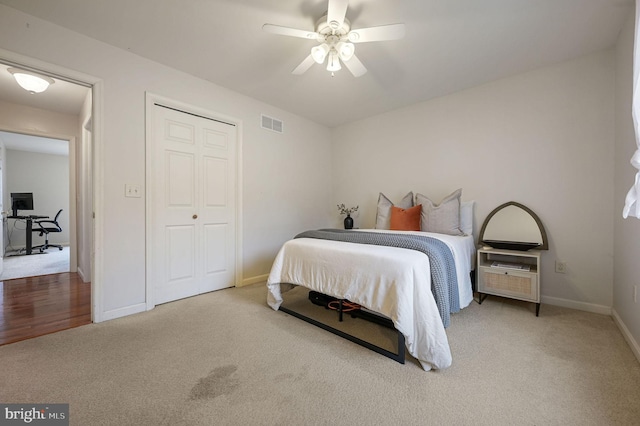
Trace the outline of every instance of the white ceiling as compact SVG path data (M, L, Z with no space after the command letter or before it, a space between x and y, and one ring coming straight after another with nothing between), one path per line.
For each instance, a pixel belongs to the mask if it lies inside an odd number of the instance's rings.
M10 132L0 131L0 141L4 142L5 149L58 155L65 156L69 156L69 142L66 140L55 139Z
M333 77L319 64L300 77L290 73L309 53L316 42L266 33L260 28L266 23L310 30L327 9L327 0L55 0L0 0L4 4L78 32L290 111L331 127L551 64L560 62L613 46L624 21L633 10L633 0L351 0L347 14L353 29L395 23L406 23L406 36L403 40L357 44L355 53L369 70L363 77L355 78L344 68Z
M16 104L54 111L60 113L72 115L78 115L81 110L89 88L54 78L54 83L44 92L36 94L31 94L20 87L11 74L6 70L12 66L0 63L0 100ZM7 149L69 156L69 141L30 135L0 131L0 139Z
M12 76L7 70L12 66L0 63L0 99L4 101L16 104L26 105L31 107L49 110L71 115L78 115L81 109L89 88L62 80L55 78L54 83L44 92L35 94L31 94L20 87Z

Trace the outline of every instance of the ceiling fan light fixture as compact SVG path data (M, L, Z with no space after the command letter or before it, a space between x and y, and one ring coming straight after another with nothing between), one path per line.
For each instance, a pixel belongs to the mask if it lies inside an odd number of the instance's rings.
M351 59L353 56L355 52L355 47L352 43L346 42L341 42L337 43L336 48L338 52L340 57L343 61L347 61Z
M335 49L332 49L329 54L329 57L327 65L327 71L333 72L335 71L339 71L341 68L340 60L339 59L339 55Z
M18 84L24 89L32 94L44 92L49 86L55 82L53 79L27 71L16 68L8 68L7 71L12 74Z
M291 71L293 75L302 75L316 63L323 64L327 60L326 68L334 77L334 72L342 68L341 61L354 77L359 77L368 72L366 68L355 54L355 48L354 44L358 43L391 40L399 40L405 36L405 25L401 23L362 28L351 31L351 22L346 18L349 0L328 0L327 13L320 17L315 24L315 32L265 23L262 28L266 31L274 34L283 35L307 39L315 38L319 45L311 48L311 53L305 57L299 65Z
M323 63L326 57L330 50L329 46L325 43L324 42L323 44L316 46L311 49L311 53L313 58L316 63L321 64Z

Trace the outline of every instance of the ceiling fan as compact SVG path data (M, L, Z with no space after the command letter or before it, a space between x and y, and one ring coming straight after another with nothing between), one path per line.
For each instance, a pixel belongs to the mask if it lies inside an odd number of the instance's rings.
M327 70L333 73L341 69L341 60L354 76L358 77L366 73L367 69L356 56L354 43L359 43L402 39L405 34L405 24L392 24L352 30L351 25L346 15L349 0L328 0L328 12L317 21L315 31L310 31L269 24L263 24L263 30L274 34L297 37L316 41L320 44L312 48L310 54L291 72L296 75L304 74L314 63L323 64L327 59Z

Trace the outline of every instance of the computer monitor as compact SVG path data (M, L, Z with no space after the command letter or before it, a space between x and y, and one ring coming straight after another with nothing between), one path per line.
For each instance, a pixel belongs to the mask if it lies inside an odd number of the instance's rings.
M18 210L34 210L33 203L33 193L11 193L11 201L13 217L18 215Z

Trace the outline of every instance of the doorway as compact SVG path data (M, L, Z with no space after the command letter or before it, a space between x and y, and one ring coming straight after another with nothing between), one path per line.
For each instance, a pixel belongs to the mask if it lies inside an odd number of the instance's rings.
M71 194L76 193L69 176L75 174L75 163L69 161L70 140L50 138L19 133L0 131L0 140L4 148L1 162L2 168L2 183L0 187L0 202L1 210L6 212L12 209L12 194L20 193L29 195L33 201L29 206L29 210L19 211L20 219L14 217L14 213L4 214L2 231L3 235L2 266L0 273L0 280L28 277L71 271L75 272L77 265L71 265L70 259L71 245L76 253L76 248L70 238L75 232L69 219ZM59 224L60 232L51 233L46 240L44 233L36 231L40 228L39 220L54 221ZM52 222L42 222L43 227L53 227ZM47 240L52 246L46 249L41 246ZM29 220L29 216L37 216L41 219ZM57 216L59 210L63 211Z
M10 287L7 283L15 284L19 281L26 280L21 289L30 288L28 284L36 279L42 289L42 279L52 288L48 295L65 288L65 281L72 280L85 288L86 294L81 303L90 321L100 320L100 312L92 307L101 302L95 293L96 281L93 277L93 179L93 157L92 122L96 84L101 88L101 83L96 79L5 51L0 51L0 105L4 114L0 120L0 131L59 140L64 140L67 147L67 178L60 185L67 197L56 194L57 201L42 204L42 200L50 195L51 190L34 194L36 213L54 217L59 209L64 209L60 217L66 225L67 235L57 236L67 242L68 272L27 278L19 278L4 282L4 290ZM7 71L8 67L17 67L48 76L56 80L47 91L33 95L18 87ZM63 304L70 320L81 304L74 306L75 299L71 298ZM5 191L2 211L7 211L8 192ZM5 318L9 300L2 299ZM34 244L41 243L41 237L37 233L34 237ZM34 154L21 153L13 158L23 157ZM60 324L64 319L59 315L55 320ZM22 158L23 162L31 163L32 159ZM29 173L29 166L24 166L24 172ZM58 207L64 197L64 206ZM11 151L6 158L11 161ZM55 243L51 237L49 243ZM50 175L49 180L56 179ZM21 243L14 241L18 247ZM5 180L3 188L7 188Z

